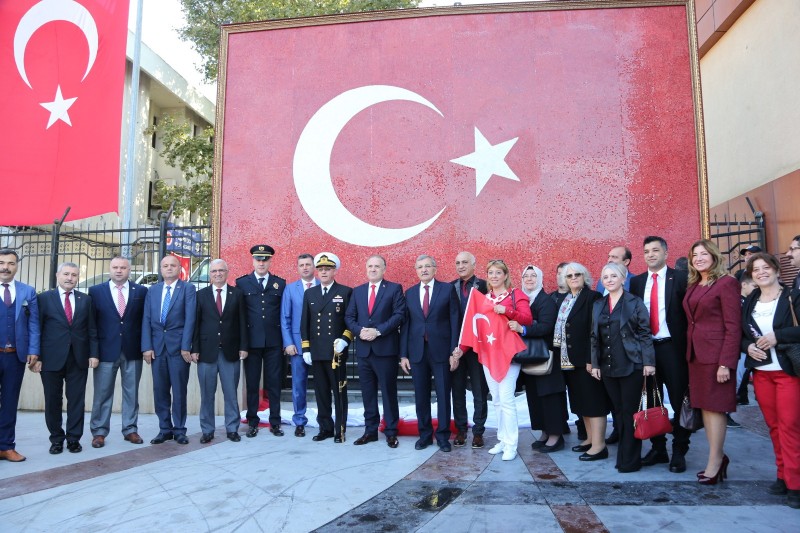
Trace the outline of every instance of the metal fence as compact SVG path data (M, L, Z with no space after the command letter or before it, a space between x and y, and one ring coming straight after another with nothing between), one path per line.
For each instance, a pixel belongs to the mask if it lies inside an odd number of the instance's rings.
M749 197L746 200L752 212L752 220L740 219L735 213L731 219L726 215L720 219L716 215L710 223L711 238L718 246L722 254L727 258L728 270L734 272L744 267L744 260L739 253L741 249L749 245L759 246L762 250L766 250L765 233L765 218L763 212L756 210Z

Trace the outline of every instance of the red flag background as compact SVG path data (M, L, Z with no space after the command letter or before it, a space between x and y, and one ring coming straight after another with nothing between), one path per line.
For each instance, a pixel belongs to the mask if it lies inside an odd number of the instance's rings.
M472 347L478 356L479 361L488 368L493 378L498 382L502 380L508 370L509 363L515 354L525 349L525 345L520 336L509 329L507 317L494 313L494 304L476 289L472 287L469 297L462 326L459 344Z
M0 169L5 200L0 215L0 225L26 225L47 224L62 216L67 206L71 206L70 220L117 211L120 174L120 141L129 1L125 0L15 0L0 2L0 86L3 126L0 130L0 144L3 148ZM43 102L55 111L42 107Z
M545 290L554 291L553 272L560 261L579 260L598 273L611 245L626 244L634 250L633 271L642 272L641 239L649 234L663 235L670 244L671 261L684 253L701 232L695 104L686 5L572 9L549 3L512 6L521 12L477 12L466 5L440 16L359 21L353 16L243 25L224 29L223 40L215 196L219 207L215 219L221 254L237 275L252 270L248 248L264 241L277 249L271 271L294 279L297 254L333 251L343 260L338 280L351 285L363 282L367 255L377 252L388 258L387 278L407 284L415 282L414 259L426 252L439 260L439 279L454 279L454 257L462 249L476 254L481 276L489 259L501 257L510 265L515 285L525 264L532 262L545 270ZM393 243L395 230L412 227L413 236ZM424 230L413 229L442 213ZM469 155L477 151L485 156L482 164Z

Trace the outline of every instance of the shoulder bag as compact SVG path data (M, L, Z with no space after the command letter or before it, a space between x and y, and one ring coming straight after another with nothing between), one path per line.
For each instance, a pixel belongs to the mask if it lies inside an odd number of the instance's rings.
M639 411L633 415L634 431L634 437L641 440L649 439L656 436L663 435L672 431L672 425L669 416L668 410L663 406L657 381L653 391L653 406L648 408L647 405L646 377L645 375L642 390L642 394L640 402ZM656 406L656 398L658 405ZM657 379L654 375L654 380Z

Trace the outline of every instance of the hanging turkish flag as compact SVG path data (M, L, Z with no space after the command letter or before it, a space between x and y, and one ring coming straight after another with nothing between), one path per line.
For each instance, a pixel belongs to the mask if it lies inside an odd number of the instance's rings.
M471 347L478 356L480 363L487 367L493 378L499 382L505 377L511 360L515 354L525 349L525 344L518 334L509 329L507 318L494 312L494 304L483 294L472 287L469 297L462 326L459 345Z
M129 1L125 0L16 0L0 2L0 93L2 97L3 126L0 130L0 146L4 147L0 165L4 201L0 214L0 225L32 225L52 223L70 206L69 220L117 211L120 174L120 141Z

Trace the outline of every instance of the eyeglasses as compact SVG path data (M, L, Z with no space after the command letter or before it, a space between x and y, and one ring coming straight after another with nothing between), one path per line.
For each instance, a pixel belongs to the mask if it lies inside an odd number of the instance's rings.
M572 274L567 274L564 276L568 279L573 279L577 278L582 277L583 274L581 273L570 273Z
M789 250L789 253L793 252L797 250L800 250L800 247L798 246L790 246L788 252Z

